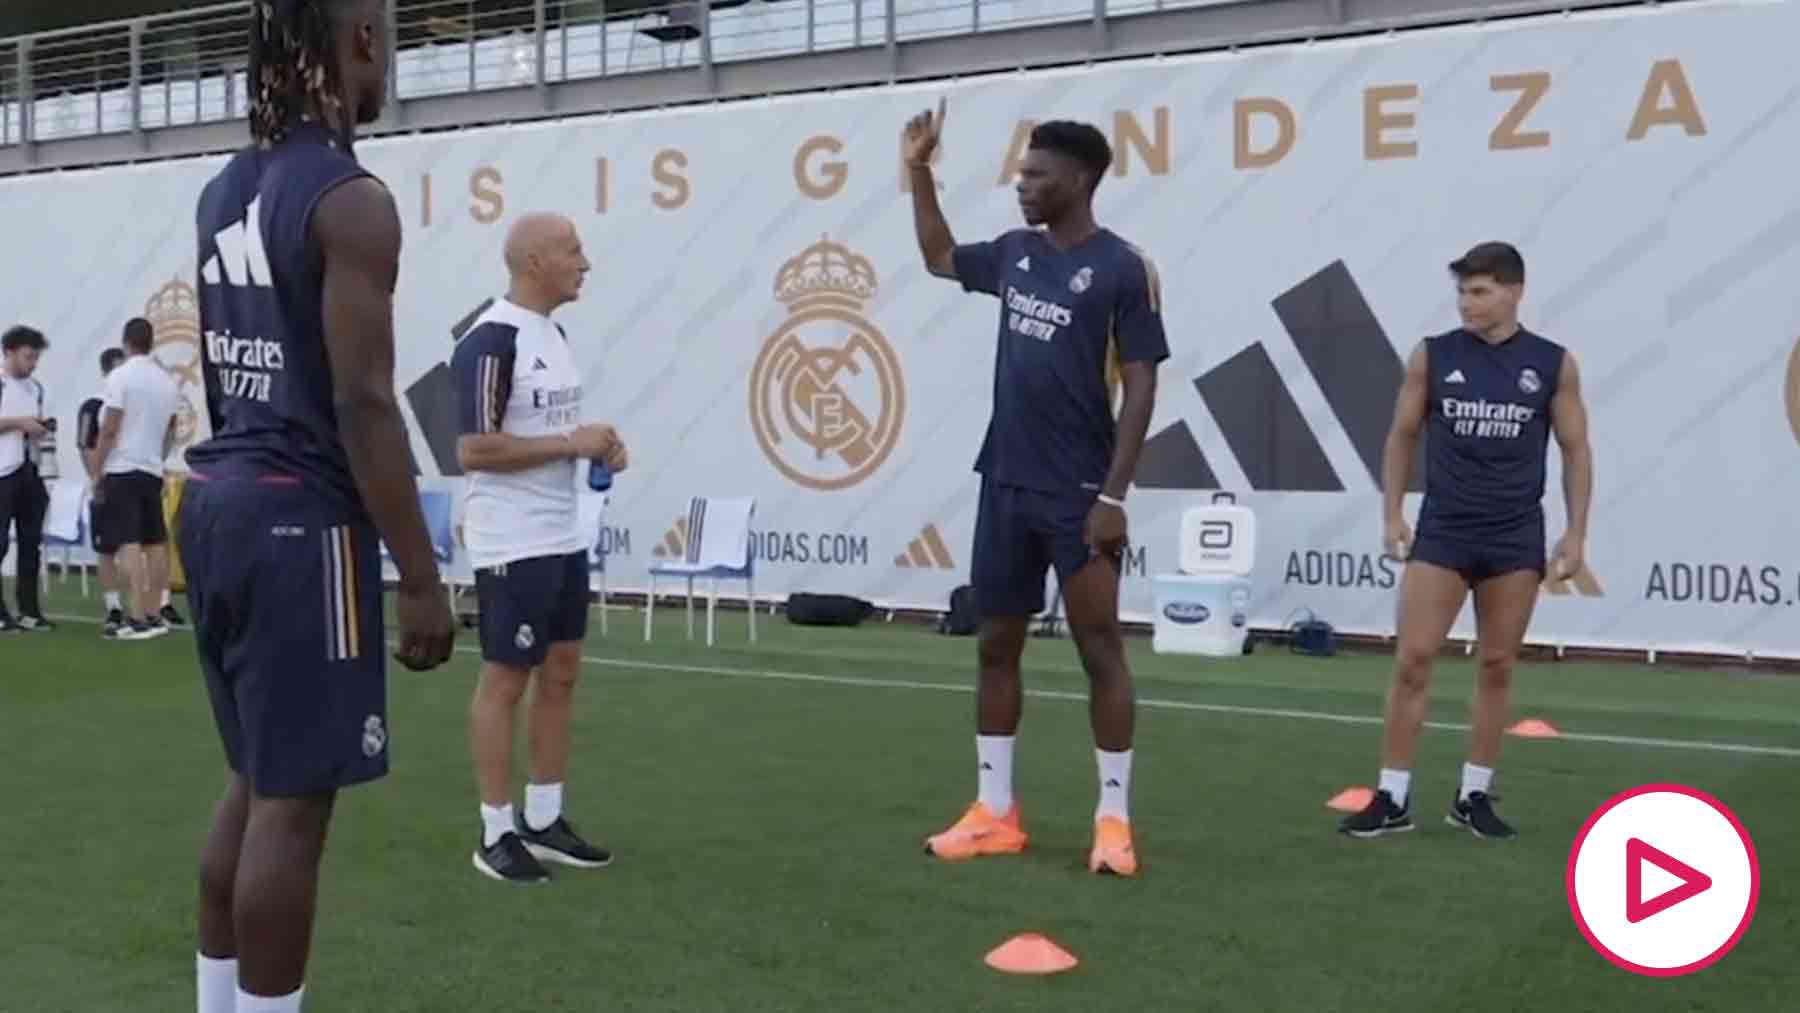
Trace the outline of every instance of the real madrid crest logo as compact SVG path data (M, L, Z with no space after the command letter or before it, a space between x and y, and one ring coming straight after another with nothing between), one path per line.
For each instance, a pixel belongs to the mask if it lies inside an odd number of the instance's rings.
M752 427L764 454L781 473L805 488L834 491L854 486L876 472L898 443L906 403L899 361L891 344L862 312L879 287L875 270L867 259L825 237L781 266L774 281L774 297L787 306L788 318L767 339L751 371L749 396Z
M205 401L200 355L197 295L193 286L179 279L165 284L146 302L144 316L152 326L154 337L152 357L177 384L181 397L176 416L176 443L173 454L178 461L187 447L205 436L201 431Z
M1071 277L1068 288L1075 294L1080 294L1084 292L1091 286L1093 274L1091 267L1084 266Z
M1528 367L1521 370L1518 381L1519 388L1526 394L1536 394L1542 387L1540 376L1534 369Z

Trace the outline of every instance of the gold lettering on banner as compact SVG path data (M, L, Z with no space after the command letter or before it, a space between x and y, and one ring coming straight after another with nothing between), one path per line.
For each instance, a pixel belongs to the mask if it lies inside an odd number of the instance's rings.
M1234 103L1234 167L1240 169L1265 168L1276 164L1290 153L1297 139L1297 121L1292 108L1278 98L1254 97L1239 100ZM1259 151L1252 146L1252 117L1261 115L1273 119L1277 132L1274 144Z
M431 224L432 175L428 172L421 175L421 200L420 205L421 227L428 228Z
M1147 137L1141 125L1132 112L1123 109L1114 113L1114 136L1112 142L1116 155L1113 166L1113 175L1120 177L1128 176L1133 149L1143 160L1150 176L1169 175L1173 157L1169 109L1165 106L1158 106L1153 109L1152 117L1154 141Z
M665 210L679 209L688 203L691 196L691 185L688 179L676 171L688 166L688 157L680 149L661 150L653 159L652 174L657 183L668 189L668 193L658 192L653 194L652 199L656 206Z
M477 203L470 206L471 215L476 222L483 224L492 224L500 219L504 212L504 198L500 188L503 183L503 177L499 170L490 166L484 166L475 170L470 179L470 193Z
M1496 75L1490 78L1490 88L1496 92L1518 91L1519 97L1489 135L1489 150L1515 150L1550 147L1551 137L1548 131L1536 131L1521 133L1519 129L1541 101L1551 86L1551 75L1546 71L1520 74Z
M1627 135L1628 140L1642 140L1653 127L1665 125L1680 125L1688 136L1704 136L1707 132L1695 95L1679 60L1666 58L1653 64L1645 83ZM1665 91L1668 97L1668 105L1663 105Z
M1416 125L1416 115L1411 111L1391 112L1384 108L1388 103L1418 99L1420 89L1414 84L1401 84L1367 88L1364 93L1364 157L1369 160L1417 157L1419 144L1414 140L1389 140L1384 136L1388 130L1409 129Z
M816 200L825 200L837 195L846 185L849 175L849 163L838 159L828 159L818 163L816 176L809 171L810 161L816 154L840 155L844 149L843 142L829 133L810 137L798 147L793 160L793 173L796 186L801 194Z
M606 214L609 206L609 164L607 158L596 158L595 167L595 210L597 214Z

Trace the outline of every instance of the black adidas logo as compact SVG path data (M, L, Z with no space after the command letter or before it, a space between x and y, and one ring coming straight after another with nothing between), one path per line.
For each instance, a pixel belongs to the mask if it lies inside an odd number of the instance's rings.
M1272 307L1372 479L1379 488L1383 447L1405 366L1344 263L1337 260L1273 300ZM1341 492L1346 487L1260 340L1192 381L1252 489L1260 491ZM1219 488L1219 480L1185 420L1176 422L1151 437L1143 447L1135 485L1150 489L1202 490ZM1423 491L1423 440L1409 491Z
M441 477L455 477L463 475L456 453L456 444L461 430L454 380L448 364L440 361L407 388L405 395ZM495 300L490 298L483 301L449 329L453 347ZM415 459L410 465L415 476L422 473Z

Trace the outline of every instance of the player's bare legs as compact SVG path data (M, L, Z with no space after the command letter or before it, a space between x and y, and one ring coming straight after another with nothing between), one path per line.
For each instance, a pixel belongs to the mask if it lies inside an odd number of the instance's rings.
M1338 829L1353 837L1371 837L1413 829L1409 807L1412 765L1420 733L1428 711L1430 683L1435 660L1469 593L1465 579L1452 569L1415 559L1405 564L1398 603L1396 656L1393 676L1386 702L1382 765L1377 795L1364 809L1343 819Z
M1514 668L1538 595L1538 574L1532 570L1520 570L1486 580L1474 589L1474 604L1478 634L1478 670L1472 704L1468 762L1491 768L1496 763L1501 747Z
M1018 805L1012 794L1013 745L1022 716L1023 697L1021 661L1030 621L1028 616L983 617L978 634L977 740L979 765L978 798L952 827L925 840L926 851L941 858L957 860L989 855L1016 854L1025 848L1028 838L1021 826Z
M237 945L234 908L235 885L248 816L249 784L241 775L234 774L216 808L213 826L201 850L199 876L198 934L200 1009L228 1008L234 1004L238 982Z
M498 808L509 805L511 768L515 718L518 705L530 681L530 671L490 662L483 662L470 710L470 736L478 790L483 805Z
M978 665L977 716L978 734L985 736L1015 736L1021 722L1023 702L1021 659L1029 627L1029 617L985 617L980 624L978 639Z
M1097 748L1114 753L1131 749L1135 722L1135 695L1132 677L1126 659L1118 616L1119 571L1115 562L1098 556L1071 578L1064 589L1070 631L1090 683L1090 720Z
M321 860L336 792L288 798L264 798L251 793L233 893L234 926L241 989L251 995L269 997L292 995L302 986L310 948Z
M1135 691L1124 648L1118 617L1119 568L1115 557L1097 555L1065 582L1064 591L1071 633L1090 683L1090 719L1095 740L1100 792L1095 814L1096 828L1089 864L1092 871L1135 876L1139 865L1132 841L1128 806L1135 720Z
M560 785L565 780L569 754L573 696L580 663L581 644L578 640L551 644L534 685L528 716L528 736L530 755L530 780L532 785Z

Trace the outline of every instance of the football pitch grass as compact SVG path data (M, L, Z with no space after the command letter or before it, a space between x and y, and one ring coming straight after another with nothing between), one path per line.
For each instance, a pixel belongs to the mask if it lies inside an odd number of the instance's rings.
M341 796L326 861L307 994L309 1011L638 1010L650 1011L1037 1010L1781 1010L1794 1008L1800 892L1800 682L1791 676L1611 663L1532 663L1520 667L1514 716L1547 718L1566 734L1556 741L1508 739L1495 789L1520 838L1484 843L1441 821L1458 779L1472 666L1460 657L1442 663L1414 784L1415 833L1364 843L1339 836L1325 799L1375 775L1387 656L1302 657L1268 646L1241 660L1155 657L1144 638L1130 640L1140 699L1133 813L1144 870L1135 881L1091 876L1085 869L1096 786L1081 674L1068 640L1031 640L1027 653L1028 698L1015 776L1032 842L1026 855L948 865L921 854L921 838L951 822L973 795L973 640L941 637L909 624L818 631L768 621L760 645L746 644L741 614L722 615L719 648L687 643L677 608L659 617L658 643L643 644L638 612L614 611L610 638L591 628L577 707L568 815L618 856L606 871L559 870L551 884L510 888L478 876L468 861L478 830L464 722L478 661L467 630L450 666L420 675L390 666L391 777ZM196 848L225 775L188 634L146 643L103 643L93 622L65 621L56 633L0 639L0 790L9 801L0 1010L90 1013L191 1010ZM1650 980L1614 968L1583 942L1569 915L1562 881L1569 848L1584 818L1614 793L1648 782L1680 782L1711 793L1736 810L1759 848L1762 892L1754 924L1724 961L1686 978ZM1075 971L1049 978L1009 978L983 965L984 953L1020 932L1044 932L1081 958ZM89 617L96 604L55 585L53 613Z

